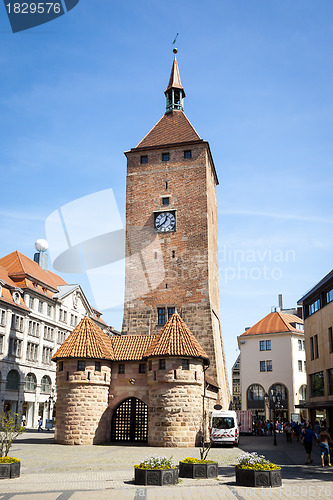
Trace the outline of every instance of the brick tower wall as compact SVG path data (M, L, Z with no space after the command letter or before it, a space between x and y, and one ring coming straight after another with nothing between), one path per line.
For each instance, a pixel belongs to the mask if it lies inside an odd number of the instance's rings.
M179 146L132 151L128 152L126 220L126 251L125 300L123 326L123 334L147 334L158 333L157 314L157 307L175 307L207 353L210 358L209 374L217 380L221 390L220 398L225 410L229 405L229 392L219 316L219 298L216 191L216 178L207 143L185 143ZM156 232L154 228L154 211L165 210L176 210L176 232ZM164 163L160 157L164 151L170 152L170 161ZM148 155L148 164L140 164L140 155ZM170 197L170 206L162 206L162 197ZM184 150L192 150L192 158L184 159Z
M198 360L190 359L190 370L182 370L182 360L178 358L166 358L166 370L159 370L159 358L152 358L152 370L148 370L149 402L148 445L164 447L191 447L199 445L201 437L203 407L202 402L204 376L202 362Z
M101 371L95 371L95 360L86 359L86 371L77 371L77 359L66 359L61 361L63 362L63 370L59 372L59 360L57 363L57 378L56 376L57 390L56 423L55 428L55 441L60 444L77 445L83 445L100 444L109 440L110 428L110 410L108 410L108 399L111 371L110 362L106 361L101 361Z

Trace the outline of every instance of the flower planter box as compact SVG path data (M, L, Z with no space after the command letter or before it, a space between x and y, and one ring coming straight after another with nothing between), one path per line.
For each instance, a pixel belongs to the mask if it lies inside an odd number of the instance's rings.
M260 470L244 469L240 469L236 467L236 484L240 486L257 487L277 487L282 485L281 469L275 470Z
M178 479L178 468L170 469L141 469L135 468L135 474L134 483L138 485L151 485L158 486L169 485L173 485L177 483Z
M0 479L6 479L15 478L20 476L20 462L16 462L18 463L0 463Z
M218 462L208 463L193 463L179 462L179 477L190 478L196 479L199 478L216 478L218 475Z

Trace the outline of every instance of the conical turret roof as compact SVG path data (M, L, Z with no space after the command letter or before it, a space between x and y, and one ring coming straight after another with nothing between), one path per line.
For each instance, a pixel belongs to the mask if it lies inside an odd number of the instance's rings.
M96 325L92 319L86 316L80 322L52 357L53 362L54 360L66 358L88 358L113 360L114 358L110 337L100 328Z
M162 329L145 353L144 357L165 356L185 357L202 358L207 366L209 363L209 359L207 355L178 313L174 313Z
M185 97L185 92L181 83L180 75L177 61L175 56L173 63L169 81L168 85L165 91L165 94L169 89L174 88L183 90L183 97Z

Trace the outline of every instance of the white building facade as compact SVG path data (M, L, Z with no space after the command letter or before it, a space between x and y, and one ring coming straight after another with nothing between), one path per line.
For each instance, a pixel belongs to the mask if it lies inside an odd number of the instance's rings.
M293 417L297 419L306 418L296 406L306 398L306 365L303 320L296 315L277 311L271 313L237 338L240 351L241 367L241 404L242 410L251 410L254 419L272 419L274 403L272 399L272 390L281 397L280 406L276 414L277 418L289 420Z
M42 268L38 264L19 252L14 252L0 259L0 411L6 410L18 414L18 419L24 415L27 427L36 427L40 415L43 419L43 424L54 416L56 408L55 377L55 365L51 360L52 356L82 318L88 314L103 330L108 332L107 326L101 318L99 313L91 307L79 285L69 285L60 277Z

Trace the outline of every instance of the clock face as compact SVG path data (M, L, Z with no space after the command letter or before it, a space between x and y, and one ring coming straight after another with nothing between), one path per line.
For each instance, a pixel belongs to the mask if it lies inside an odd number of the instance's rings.
M155 221L155 228L156 230L165 232L170 231L174 231L175 227L176 221L174 213L168 212L161 212L156 216Z

